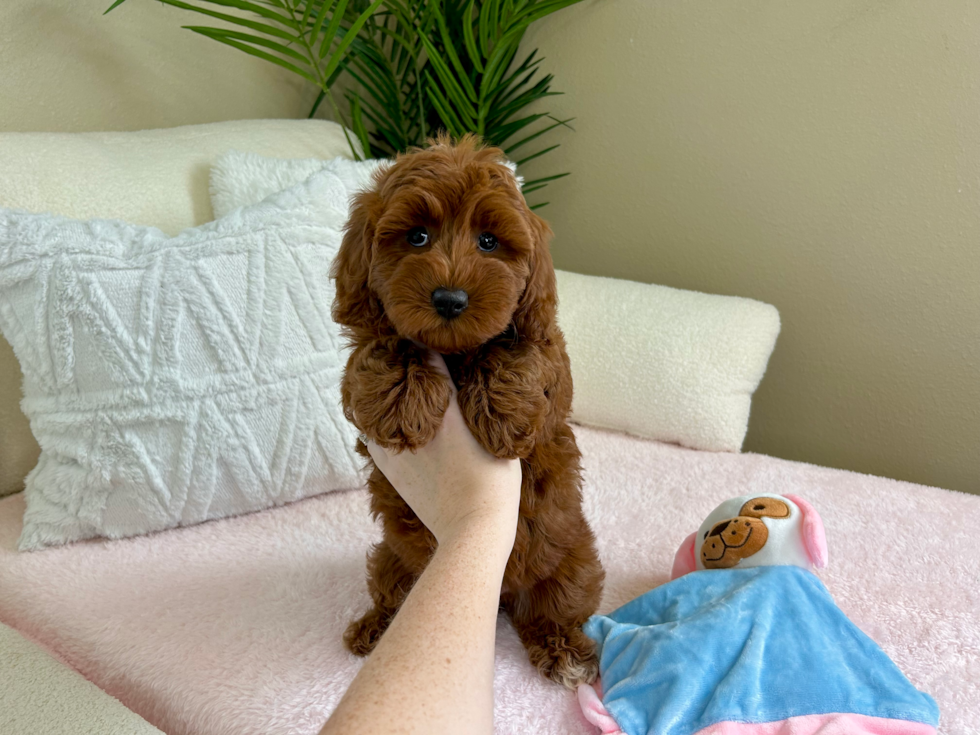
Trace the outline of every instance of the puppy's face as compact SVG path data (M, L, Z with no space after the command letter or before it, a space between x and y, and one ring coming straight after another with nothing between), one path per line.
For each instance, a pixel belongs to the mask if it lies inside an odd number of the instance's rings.
M501 163L498 149L483 149L466 139L456 146L443 142L401 157L379 176L376 189L358 197L339 260L351 259L353 250L362 249L361 259L366 268L364 285L398 333L445 354L474 348L508 329L523 301L534 297L533 275L539 260L548 227L528 209L512 172ZM338 269L338 304L345 300L342 262ZM350 325L357 313L337 320Z

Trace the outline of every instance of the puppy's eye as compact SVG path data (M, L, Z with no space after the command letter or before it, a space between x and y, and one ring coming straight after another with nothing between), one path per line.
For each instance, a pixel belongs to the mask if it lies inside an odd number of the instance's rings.
M488 232L482 232L478 238L478 246L481 251L488 252L494 251L498 246L498 240L494 235Z
M414 247L421 247L427 244L429 240L429 236L425 227L417 227L410 229L406 235L407 242Z

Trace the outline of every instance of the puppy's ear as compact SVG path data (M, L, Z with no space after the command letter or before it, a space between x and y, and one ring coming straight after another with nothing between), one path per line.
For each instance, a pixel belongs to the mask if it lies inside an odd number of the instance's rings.
M538 340L545 339L549 330L555 323L557 304L557 286L549 247L552 231L544 220L532 212L528 211L528 219L534 243L534 247L530 262L530 274L514 315L514 323L519 335L527 339Z
M345 233L340 249L331 269L331 276L336 282L336 293L332 310L333 320L351 329L373 329L383 317L383 306L368 284L374 245L375 222L373 213L378 205L378 195L373 190L359 194L353 201L349 220L345 228Z

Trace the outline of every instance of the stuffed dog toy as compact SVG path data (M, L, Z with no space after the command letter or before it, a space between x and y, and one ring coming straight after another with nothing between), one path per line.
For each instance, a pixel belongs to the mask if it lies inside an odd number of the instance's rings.
M637 735L934 735L940 713L931 697L915 689L883 651L846 618L812 570L828 563L824 526L814 507L796 495L755 494L727 500L711 513L696 532L687 537L676 554L670 582L649 592L606 616L593 616L584 629L599 645L602 698L592 686L579 686L579 700L586 718L606 733Z
M439 427L451 394L446 378L427 362L428 348L443 354L458 393L459 408L475 438L494 456L522 460L523 484L516 540L503 579L501 604L508 612L533 663L546 676L569 687L595 679L598 669L594 645L580 628L598 606L603 578L593 536L581 510L579 449L567 421L573 386L563 336L556 323L556 281L548 246L550 229L526 204L517 179L499 149L483 147L469 135L454 145L447 137L398 158L376 174L374 187L355 198L343 242L332 270L337 292L332 313L353 345L341 386L345 415L370 439L386 449L411 450L427 443ZM372 513L383 521L383 540L368 555L368 584L375 606L346 630L345 643L355 655L371 652L437 545L434 538L375 466L369 480Z

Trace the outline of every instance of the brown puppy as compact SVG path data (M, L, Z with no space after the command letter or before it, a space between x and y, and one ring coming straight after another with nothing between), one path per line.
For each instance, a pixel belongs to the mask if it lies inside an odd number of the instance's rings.
M594 679L598 669L593 644L580 629L599 604L603 576L592 533L581 510L580 453L566 420L571 405L572 383L563 336L556 323L556 281L548 246L550 228L529 209L499 149L483 147L469 135L454 144L445 136L402 156L377 175L374 189L357 196L333 273L337 292L332 314L354 344L341 387L345 415L380 446L401 450L424 446L438 429L451 393L445 378L427 364L423 345L444 354L457 390L461 412L477 440L496 457L522 459L523 485L516 541L504 575L501 598L534 664L551 679L571 687ZM384 538L368 556L369 587L375 607L348 627L344 640L353 653L364 656L372 650L435 549L434 538L375 466L369 481L373 514L382 519Z

